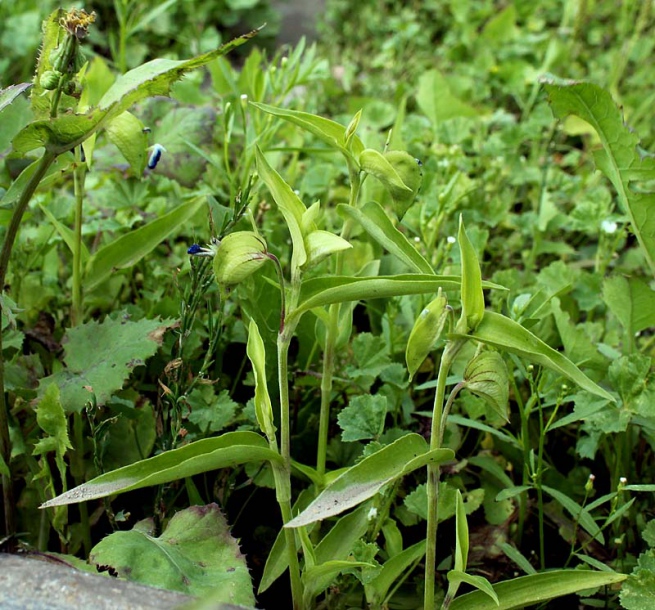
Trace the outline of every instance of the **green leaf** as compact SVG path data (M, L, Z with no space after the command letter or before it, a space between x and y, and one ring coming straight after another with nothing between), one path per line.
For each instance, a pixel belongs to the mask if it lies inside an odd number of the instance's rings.
M542 485L542 489L552 497L567 510L575 521L579 523L582 528L594 539L604 545L604 537L599 527L587 509L583 507L563 493L548 486Z
M642 248L652 273L655 273L655 194L651 188L641 188L655 178L655 158L641 154L638 136L624 124L621 112L607 91L591 83L560 80L550 74L541 79L547 92L554 114L561 118L571 114L576 115L591 125L597 133L604 148L594 152L594 159L600 170L609 178L617 192L622 209L629 215L634 233Z
M0 90L0 113L15 100L15 99L32 86L30 83L22 83L20 84L12 85L6 88Z
M341 410L338 416L338 423L342 430L342 438L343 442L349 442L379 438L384 428L384 423L387 412L387 398L382 395L373 395L367 394L353 397L350 401L348 406Z
M63 31L60 25L60 20L66 13L60 8L51 12L42 24L42 39L35 73L33 81L33 87L30 98L34 117L39 119L49 116L51 102L48 96L48 92L41 86L41 76L48 70L52 69L51 56L52 51L57 47L60 41L64 36Z
M627 577L623 574L570 569L568 570L558 570L520 577L495 584L493 588L498 598L499 605L485 593L477 591L460 596L451 603L450 610L508 610L517 609L551 599L585 590L614 584L623 581Z
M251 580L245 558L241 553L237 541L230 534L228 525L216 503L205 506L194 506L177 512L168 523L162 535L157 538L146 531L147 525L142 522L129 531L119 531L109 535L92 549L89 560L102 569L112 567L118 577L156 587L180 592L195 596L203 596L220 591L220 596L212 596L212 603L225 603L254 607L255 603Z
M146 360L156 352L161 343L164 332L172 325L172 321L149 320L143 319L135 322L125 319L111 319L107 317L103 323L92 321L68 330L64 338L64 347L66 368L40 380L39 393L43 398L49 385L55 382L61 393L61 401L66 412L80 412L94 394L98 405L104 405L113 393L121 389L125 381L135 367L144 365Z
M75 503L104 497L140 488L166 483L205 472L251 462L268 461L282 462L280 456L269 448L266 440L261 436L252 432L230 432L221 436L204 439L135 463L102 475L88 482L78 486L43 504L41 508Z
M460 332L468 332L474 330L483 318L485 308L480 266L475 250L469 239L465 229L462 216L460 215L459 224L458 241L461 255L462 281L461 293L462 309L461 318L456 328Z
M447 300L439 288L438 296L421 311L413 327L407 343L405 356L410 380L430 353L435 347L441 335L448 318Z
M392 197L394 211L398 218L402 219L415 200L421 187L422 181L422 175L421 162L404 151L392 150L385 153L384 157L389 163L401 180L404 186L408 188L409 192L394 185L388 185L387 187Z
M314 554L317 567L327 562L346 561L352 553L353 547L366 533L369 526L368 512L371 508L365 505L340 518L314 549ZM318 575L314 578L307 577L306 587L310 589L314 598L331 585L335 576L343 570L339 570L335 575L332 571L326 575ZM350 561L346 567L354 567Z
M77 242L73 230L63 224L56 219L50 210L39 203L39 206L41 210L55 228L57 232L64 241L72 253L77 246ZM80 242L79 245L81 249L81 260L83 265L86 264L90 256L89 250L84 242Z
M314 135L329 146L340 151L349 159L355 160L364 151L364 146L357 135L353 135L351 141L351 152L346 144L346 129L340 124L322 117L299 111L274 107L263 103L250 102L254 107L295 124Z
M229 286L239 284L270 260L267 255L267 244L259 234L251 231L236 231L226 236L221 242L213 261L214 276L219 285Z
M400 260L415 272L428 275L433 274L434 270L427 260L421 255L403 233L396 228L384 210L377 202L371 201L358 209L346 204L339 204L336 211L343 217L350 217L357 221L370 236L385 249Z
M411 546L390 558L383 565L377 576L365 584L366 596L369 603L373 608L377 602L379 605L387 596L389 590L397 579L414 563L419 561L425 553L425 541L423 540Z
M307 255L306 268L317 264L330 255L337 252L352 248L352 245L347 241L339 236L327 231L319 230L313 230L305 237L305 246Z
M285 527L297 528L339 514L373 496L386 484L412 471L429 463L441 463L453 458L453 452L448 449L430 451L426 441L420 435L411 433L400 438L359 462L347 470L336 479L299 515L286 524Z
M476 588L493 600L497 607L500 605L497 595L492 586L487 579L481 576L470 575L460 570L455 569L448 572L447 577L450 585L452 585L455 591L456 591L460 584L463 582Z
M276 439L275 434L276 430L273 421L273 413L271 400L267 385L265 365L265 347L257 325L253 318L251 319L248 332L247 353L252 365L255 379L255 398L254 398L257 421L262 432L264 432L270 443L276 444Z
M509 400L509 374L505 362L500 354L494 351L481 351L469 363L464 373L464 385L469 391L483 399L492 409L496 413L504 419L509 422L508 408Z
M188 420L197 426L203 434L219 432L234 421L238 405L230 396L228 390L222 390L217 396L212 386L206 385L194 389L187 397L187 403L190 408Z
M655 606L655 553L652 549L639 555L638 564L627 578L621 589L620 598L622 608L626 610L649 610Z
M435 129L442 122L457 116L470 117L477 117L479 113L476 109L461 100L452 92L447 79L435 68L422 74L420 78L416 98L419 107L423 113L431 122Z
M120 76L99 101L98 107L85 114L63 114L53 119L39 119L26 126L13 140L14 149L21 154L42 146L55 153L61 153L80 144L113 118L121 114L135 103L144 98L168 94L173 83L182 78L186 72L200 67L221 56L255 36L259 30L255 30L229 42L217 49L188 60L177 61L159 58L146 63Z
M144 127L140 120L128 111L125 111L107 122L106 127L106 132L109 139L119 150L122 155L130 165L135 175L139 177L143 174L146 164L148 141L147 135L144 131Z
M257 170L259 174L271 193L287 224L293 244L292 263L292 269L297 270L307 262L307 255L304 242L304 237L302 229L303 215L306 211L306 207L292 189L270 165L260 149L256 147Z
M120 237L99 249L88 261L85 274L85 290L89 292L98 287L119 269L125 269L131 267L155 249L159 244L176 231L205 205L205 200L199 197L187 203L183 204L159 218Z
M618 275L606 278L603 282L603 299L611 311L616 317L627 332L634 334L655 325L655 293L648 284L639 278L628 278Z
M363 277L337 276L326 276L309 279L302 284L298 307L291 313L290 317L300 316L308 310L330 304L368 299L385 298L412 294L435 293L441 288L448 290L460 290L460 278L456 276L445 276L410 274L391 276ZM503 288L495 284L485 283L486 288Z
M457 571L465 572L467 565L469 546L469 537L467 519L464 504L460 490L456 490L456 537L455 560L455 565L454 570Z
M502 350L509 351L552 370L566 377L584 389L609 401L615 402L614 398L609 393L589 379L584 373L562 354L551 348L529 331L516 322L500 314L485 310L482 320L475 330L467 336Z
M371 382L383 372L391 363L388 347L384 337L365 332L360 332L352 342L352 351L356 366L349 366L346 370L349 377L354 379L369 378Z
M395 203L397 201L403 204L408 200L410 205L414 198L414 193L412 189L404 183L402 179L394 167L386 157L386 156L374 149L365 149L359 156L359 164L361 171L365 172L377 178L390 193ZM401 219L409 205L399 205L399 209L393 209ZM416 166L416 161L412 160Z
M36 442L32 455L42 455L49 452L54 452L61 476L65 478L66 474L66 469L63 458L67 450L72 448L68 435L67 418L61 405L59 389L55 383L50 383L44 393L42 398L39 402L36 411L36 420L39 428L47 435Z

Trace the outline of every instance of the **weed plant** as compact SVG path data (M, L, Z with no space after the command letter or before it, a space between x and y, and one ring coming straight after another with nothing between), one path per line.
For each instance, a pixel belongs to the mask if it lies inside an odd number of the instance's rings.
M250 33L225 45L186 3L114 3L97 28L92 13L56 10L45 20L35 77L0 91L0 148L5 152L0 203L2 310L0 439L6 547L35 549L92 572L109 565L118 576L195 595L199 604L307 608L519 608L574 594L578 605L636 610L651 608L653 563L652 468L654 422L651 408L655 253L649 101L650 3L550 2L362 2L329 1L323 26L324 45L281 50L269 57ZM183 24L174 57L157 45L171 23ZM223 55L240 46L250 52L239 68ZM9 25L29 29L35 20L27 9ZM220 2L235 10L260 3ZM242 540L243 558L227 524ZM222 12L225 26L239 16Z

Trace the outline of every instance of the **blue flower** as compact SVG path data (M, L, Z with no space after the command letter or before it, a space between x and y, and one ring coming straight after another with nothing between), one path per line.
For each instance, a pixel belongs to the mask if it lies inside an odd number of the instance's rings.
M147 165L149 169L154 170L161 158L163 152L167 151L163 146L159 144L155 144L152 148L153 148L152 152L149 158Z

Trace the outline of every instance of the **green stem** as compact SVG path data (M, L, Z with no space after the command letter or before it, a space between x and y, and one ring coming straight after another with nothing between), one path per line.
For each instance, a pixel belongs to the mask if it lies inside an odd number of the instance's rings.
M425 576L424 603L424 610L434 610L434 594L436 563L436 541L438 521L438 493L440 474L440 468L438 464L428 464L427 485L428 507L426 539ZM456 355L464 344L466 340L456 340L447 344L441 358L437 380L432 419L430 445L430 451L441 448L443 437L443 430L442 421L445 415L444 402L447 376Z
M75 450L73 456L76 467L73 473L76 485L81 485L84 481L85 462L84 459L84 421L80 412L75 412L73 422L75 445ZM90 555L92 544L91 545L90 525L88 511L88 506L86 502L80 502L79 506L82 541L86 557Z
M330 415L330 407L332 392L336 345L339 331L338 324L341 306L338 302L330 306L328 323L326 333L321 382L321 398L317 454L317 473L321 478L325 475ZM349 167L351 185L349 203L354 208L357 202L361 185L361 179L358 169L354 167ZM343 252L338 252L335 256L335 275L341 275L344 263ZM348 240L353 227L352 220L348 218L342 227L341 236L344 240Z
M291 503L291 484L290 425L290 411L288 385L288 351L293 331L288 325L278 336L277 346L278 376L280 400L280 450L283 461L283 470L278 473L280 481L276 476L276 492L282 515L283 525L292 520ZM293 604L294 610L302 609L303 592L294 529L285 528L284 530L287 558L289 566Z
M46 150L25 187L18 200L6 233L0 256L0 294L3 293L11 254L22 218L31 198L39 184L56 157L56 154ZM5 397L4 372L4 363L2 343L2 321L0 308L0 455L9 469L11 454L11 443L9 433L9 416L7 403ZM15 504L11 477L3 474L2 478L5 530L6 536L12 536L16 530Z
M75 149L75 167L73 172L75 201L74 236L73 247L72 301L71 318L71 325L74 327L81 323L83 315L83 306L81 282L82 278L82 233L83 215L84 185L86 174L86 164L82 161L81 154L81 145Z

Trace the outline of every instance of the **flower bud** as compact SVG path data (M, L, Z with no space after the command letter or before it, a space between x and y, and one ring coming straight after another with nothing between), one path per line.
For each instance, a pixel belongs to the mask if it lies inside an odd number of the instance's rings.
M231 285L238 284L260 268L268 259L266 243L257 233L246 231L241 231L230 234L223 239L214 260L214 271L216 280L220 284Z
M447 300L440 290L437 297L422 310L410 334L406 349L406 361L409 374L411 379L432 350L433 350L441 335L448 317Z
M39 83L43 89L50 90L56 89L59 83L62 73L56 70L48 70L42 73L40 78Z

